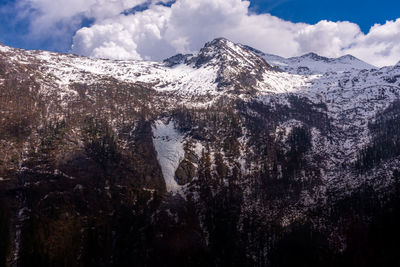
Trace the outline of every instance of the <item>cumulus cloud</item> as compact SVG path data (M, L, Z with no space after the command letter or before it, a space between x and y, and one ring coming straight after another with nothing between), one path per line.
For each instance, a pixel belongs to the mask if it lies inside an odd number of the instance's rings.
M70 40L77 30L81 29L83 20L88 20L99 21L107 18L111 18L117 16L122 12L127 9L147 2L147 0L71 0L67 1L63 0L17 0L15 5L19 12L19 17L16 19L29 19L29 33L27 38L36 42L52 43L54 48L62 46L63 50L65 45L70 46Z
M52 25L51 23L57 22L65 20L67 21L77 16L84 16L98 19L102 19L116 16L125 10L144 3L148 0L71 0L67 1L63 0L20 0L19 3L20 6L30 10L32 14L33 24L43 27L47 27Z
M120 59L148 59L161 58L166 55L170 55L175 53L175 49L165 40L165 35L166 27L170 18L171 12L170 8L161 5L157 5L142 12L129 15L125 15L121 14L114 18L102 20L89 28L83 28L78 31L74 38L73 51L80 54L97 57Z
M335 57L342 55L344 50L354 44L355 41L361 33L361 31L358 25L348 22L332 22L323 20L314 25L309 25L298 31L295 35L295 40L299 45L299 51L310 51Z
M313 52L330 57L336 57L348 54L352 54L372 64L379 66L395 64L400 58L400 19L373 26L368 34L364 34L358 25L350 22L332 22L323 20L313 25L289 22L268 14L255 14L249 11L249 2L240 0L176 0L172 5L158 5L160 1L138 0L72 0L68 2L60 0L21 0L25 5L29 5L35 12L33 23L40 28L65 22L71 23L84 17L94 19L93 25L74 30L72 52L88 56L121 59L145 59L160 60L177 53L188 53L196 51L213 38L222 36L232 40L252 46L265 52L287 57ZM133 13L123 12L131 8L145 3L149 6L146 10Z
M395 21L388 21L383 25L377 24L372 27L367 35L361 34L354 45L346 50L346 52L354 55L365 60L372 62L378 66L382 66L396 64L400 59L400 18Z

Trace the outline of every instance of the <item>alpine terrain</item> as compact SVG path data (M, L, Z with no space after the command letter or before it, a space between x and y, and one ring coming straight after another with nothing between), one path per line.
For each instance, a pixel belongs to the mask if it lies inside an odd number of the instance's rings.
M177 55L162 62L105 60L41 51L28 51L0 45L0 266L325 266L400 266L400 120L400 64L379 69L349 55L338 58L326 58L312 53L292 58L283 58L220 38L207 43L197 54Z

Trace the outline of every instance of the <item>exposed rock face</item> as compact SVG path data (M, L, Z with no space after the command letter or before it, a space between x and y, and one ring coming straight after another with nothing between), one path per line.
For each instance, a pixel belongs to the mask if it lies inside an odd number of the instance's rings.
M197 68L201 68L213 66L217 67L217 75L216 82L217 86L220 90L225 89L233 90L237 93L245 93L255 89L258 81L263 80L262 74L266 71L273 69L264 59L237 45L224 38L220 38L208 43L202 48L198 54L186 61L187 64L192 64Z
M182 161L179 166L175 173L176 179L179 185L184 185L190 183L196 175L196 167L189 161L185 159L185 160Z
M177 65L186 63L188 59L189 58L193 56L194 55L189 54L189 55L178 54L164 60L164 63L169 67L173 67Z
M400 69L396 66L377 69L351 56L329 59L313 54L287 59L272 55L220 38L208 43L195 55L178 55L161 62L99 60L39 51L25 51L0 45L0 239L0 265L23 266L276 266L397 266L399 209L400 167Z

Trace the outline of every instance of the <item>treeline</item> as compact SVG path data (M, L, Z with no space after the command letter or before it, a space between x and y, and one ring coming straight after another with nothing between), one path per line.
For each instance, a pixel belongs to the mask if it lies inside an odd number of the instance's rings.
M384 161L390 159L400 156L400 102L395 102L386 110L383 113L378 115L373 123L370 123L369 128L373 137L371 142L363 149L359 153L355 166L359 171L367 171Z

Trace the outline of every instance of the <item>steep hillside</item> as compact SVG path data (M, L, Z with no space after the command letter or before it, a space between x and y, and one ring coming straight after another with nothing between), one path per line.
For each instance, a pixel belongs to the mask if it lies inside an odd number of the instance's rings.
M291 266L295 263L300 266L396 266L399 232L396 224L399 220L400 150L399 144L400 68L396 66L378 69L351 56L330 59L311 54L289 59L268 55L254 49L219 38L208 43L196 54L174 56L161 62L105 60L41 51L26 51L0 45L0 238L0 266Z

